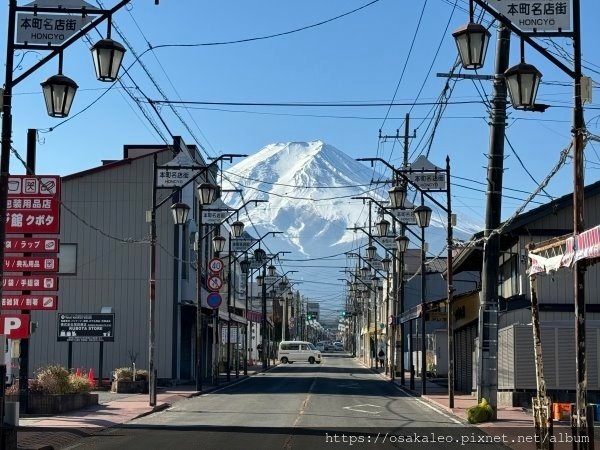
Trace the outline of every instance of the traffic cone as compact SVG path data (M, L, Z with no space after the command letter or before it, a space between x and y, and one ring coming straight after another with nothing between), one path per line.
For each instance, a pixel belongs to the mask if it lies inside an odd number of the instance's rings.
M93 388L95 387L94 374L93 368L90 368L88 372L88 382L91 388Z

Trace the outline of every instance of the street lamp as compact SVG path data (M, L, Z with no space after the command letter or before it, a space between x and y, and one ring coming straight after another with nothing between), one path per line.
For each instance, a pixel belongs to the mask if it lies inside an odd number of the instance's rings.
M262 263L263 261L266 257L266 252L260 247L254 251L254 256L255 260L259 263Z
M202 337L203 329L202 325L203 321L202 316L202 265L203 221L203 207L210 205L214 201L218 186L207 182L197 185L197 190L199 207L198 222L198 237L196 245L197 254L196 255L196 263L197 267L196 276L196 304L197 308L196 313L196 389L199 393L202 389L203 367Z
M276 274L276 267L272 265L270 265L267 269L268 276L270 277L274 277Z
M375 257L376 251L376 247L375 247L371 245L366 248L366 256L368 260L373 260Z
M534 104L541 74L536 68L523 62L524 41L573 80L573 122L571 127L573 154L573 233L575 237L584 231L584 136L586 132L583 111L581 35L581 0L566 2L564 11L571 14L572 28L549 27L544 31L552 31L548 36L571 37L573 50L572 69L566 65L544 47L534 41L529 33L521 29L484 0L469 0L472 23L473 5L476 4L493 17L500 24L499 43L497 50L497 77L504 75L514 109L543 111L545 106ZM485 397L490 402L496 419L498 363L498 308L497 287L499 248L499 235L490 233L500 226L501 197L502 189L504 131L505 113L501 117L497 110L501 109L495 106L492 111L488 173L488 183L482 276L481 309L479 328L479 353L478 357L479 375L478 400ZM585 282L585 261L576 261L573 266L573 284L575 321L576 369L576 404L575 423L580 433L587 437L586 425L587 387L586 383ZM507 69L510 30L521 38L521 64ZM538 390L537 402L542 423L535 422L543 431L548 428L547 395L543 387ZM506 94L497 88L503 84L495 82L496 95L491 104L500 104L505 101ZM542 445L549 444L546 439Z
M432 209L425 205L420 206L415 208L414 212L418 226L423 229L429 227L432 213Z
M174 222L177 225L184 225L187 220L190 208L187 204L179 202L172 205L171 208L173 216Z
M382 219L381 221L377 223L378 232L380 237L384 237L387 236L389 230L390 224L390 222L385 219Z
M427 373L426 362L426 334L425 330L426 322L426 302L425 298L426 280L426 269L425 264L426 260L425 249L425 229L429 226L431 218L432 209L423 204L414 209L417 224L421 229L421 263L420 267L421 277L421 318L420 322L421 326L421 391L422 395L426 394Z
M485 58L488 45L491 34L483 25L473 22L472 9L471 12L471 21L467 24L459 28L453 33L463 68L473 70L479 69L484 66Z
M405 236L399 236L395 238L397 249L399 253L403 254L405 253L408 246L409 240L409 238Z
M381 261L383 268L384 271L389 272L391 267L391 259L386 257L385 259L384 257Z
M391 208L396 209L400 209L404 208L406 197L406 187L399 185L395 185L392 189L388 191L389 193Z
M217 254L221 253L224 249L226 241L226 238L220 235L218 235L213 237L212 241L213 245L213 249L216 254Z
M68 116L78 85L71 79L60 73L50 77L41 84L47 111L49 116L57 118L63 118Z
M526 63L522 60L520 63L508 69L504 74L506 81L512 104L514 109L529 110L534 110L536 97L542 74L535 66Z
M245 224L242 222L238 220L234 221L231 226L232 230L232 234L234 238L240 238L244 230Z
M107 39L103 39L96 42L91 48L97 79L100 81L113 82L117 80L118 76L118 72L123 58L126 51L123 45L111 39L110 40L110 32Z

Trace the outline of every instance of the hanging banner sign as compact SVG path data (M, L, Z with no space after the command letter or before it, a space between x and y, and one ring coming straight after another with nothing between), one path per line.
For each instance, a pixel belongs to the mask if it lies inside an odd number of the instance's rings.
M59 238L7 238L5 241L5 253L59 253Z
M193 161L191 157L183 152L179 152L174 158L163 166L158 166L156 169L156 188L177 188L181 187L192 180L195 176L199 174L199 170L193 168L199 165Z
M58 262L58 258L54 257L9 257L4 257L4 270L8 272L22 272L26 271L35 272L57 272L59 267Z
M486 0L489 6L508 19L523 32L531 33L544 32L568 32L572 31L571 18L572 4L572 0L516 0L512 1L500 0Z
M60 230L60 176L9 176L8 185L6 234L14 233L23 234L27 233L38 234L58 234Z
M58 303L58 296L54 295L2 295L2 308L12 309L11 308L22 310L56 310Z
M33 276L4 276L2 282L2 287L3 291L20 291L24 290L33 291L58 291L58 276L49 276L35 275Z
M60 45L75 34L91 21L90 16L60 14L24 13L18 13L17 18L16 43L21 44L38 44L47 45L51 47Z
M231 215L231 211L212 210L208 209L203 209L202 214L202 220L204 224L219 224L223 222Z
M231 248L233 252L243 252L247 250L255 241L256 243L256 239L250 238L237 238L231 240Z

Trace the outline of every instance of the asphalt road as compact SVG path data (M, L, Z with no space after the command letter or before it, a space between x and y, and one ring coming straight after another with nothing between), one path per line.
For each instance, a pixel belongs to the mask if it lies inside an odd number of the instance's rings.
M448 448L464 449L477 448L493 450L507 447L489 443L472 443L486 436L476 429L460 423L421 400L411 396L346 355L330 353L320 365L297 363L277 366L270 370L208 394L178 402L171 408L131 422L122 427L110 429L98 436L86 440L72 448L101 450L108 449L146 450L151 449L262 449L375 448L379 449Z

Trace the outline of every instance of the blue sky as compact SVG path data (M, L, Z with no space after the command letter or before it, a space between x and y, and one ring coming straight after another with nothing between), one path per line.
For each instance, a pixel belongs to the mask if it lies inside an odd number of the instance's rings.
M458 81L432 140L431 105L409 105L436 101L447 79L435 76L439 72L448 72L457 57L451 32L468 20L466 0L421 0L417 1L380 0L364 9L326 24L280 37L230 45L156 48L139 57L168 100L227 102L390 102L393 98L404 106L357 107L326 107L318 108L206 106L177 107L187 127L164 105L160 109L171 133L183 136L187 143L199 142L211 156L223 152L252 153L271 142L321 139L354 157L382 156L398 166L402 153L399 145L378 142L378 129L391 136L398 127L403 132L404 114L411 113L411 130L416 128L418 137L411 142L411 158L429 148L429 159L441 166L447 153L451 158L453 176L484 182L488 144L488 114L481 95L491 94L491 82ZM113 20L139 55L151 46L170 44L201 44L230 41L282 33L333 18L369 3L365 0L307 0L300 2L225 0L217 2L180 0L155 6L151 0L134 0L129 8L118 13ZM100 160L120 158L123 144L162 143L161 137L154 131L122 88L114 87L88 109L65 123L45 116L39 83L56 72L57 64L53 60L14 89L14 145L24 156L26 128L42 129L37 172L67 174L95 166ZM572 81L529 47L525 57L542 71L546 82L539 90L539 100L554 105L545 114L510 111L508 139L534 179L525 172L511 148L506 147L505 186L530 193L557 162L559 151L570 142ZM95 80L87 42L81 41L65 52L64 72L80 85L71 115L91 105L109 86ZM592 0L582 0L582 26L584 65L600 72L600 57L594 31L600 7ZM458 184L479 190L454 187L456 213L483 218L483 185L456 179ZM161 95L139 64L134 64L124 82L140 98L161 99ZM554 197L569 192L573 181L569 164L550 183L547 192ZM596 181L600 160L595 149L588 147L587 182ZM480 73L492 74L496 35L493 29L486 67ZM523 202L505 197L502 217L507 217ZM585 112L590 132L597 132L596 110ZM518 40L513 36L511 62L518 63ZM24 54L21 66L28 67L40 54ZM571 54L569 40L552 39L557 46ZM123 66L130 67L135 58L129 50ZM507 196L525 198L525 193L505 192ZM16 161L12 161L13 173L22 169ZM595 79L600 75L586 69L585 73ZM108 8L116 3L106 0L103 4ZM6 22L6 9L0 19ZM123 40L113 31L115 40Z
M81 40L64 52L64 73L80 85L69 121L47 117L39 83L57 72L57 60L43 66L15 88L13 104L13 145L24 158L27 128L39 129L37 173L67 175L99 165L101 160L121 159L123 144L170 144L169 133L182 136L186 142L201 145L210 156L226 153L253 153L272 142L323 140L355 158L380 156L399 166L403 154L399 143L379 141L379 131L392 136L398 128L403 134L405 113L411 113L411 133L415 128L417 137L411 141L410 161L423 152L440 167L450 155L453 179L453 208L457 215L483 224L485 207L485 183L489 134L487 101L492 91L491 81L456 81L442 119L434 126L432 102L436 103L448 79L435 76L438 72L448 72L457 60L452 31L468 21L467 0L305 0L299 1L249 0L162 0L157 7L152 0L135 0L115 16L114 39L132 45L123 62L132 78L123 75L123 82L161 132L156 131L124 88L95 81L88 42ZM526 59L544 74L537 101L552 105L544 114L509 110L502 217L508 219L557 163L560 151L569 144L572 115L572 80L532 49L526 47ZM599 97L600 52L597 29L600 1L582 0L582 40L585 74L595 79L594 96ZM376 107L266 107L224 105L175 107L183 122L166 105L158 106L168 131L145 101L162 99L161 91L170 100L225 103L383 103ZM569 161L550 181L544 197L537 197L528 209L573 190L572 166ZM600 165L600 143L586 148L586 183L597 182ZM224 45L207 45L284 33L331 19L366 5L359 11L308 29L278 37ZM572 46L568 39L539 40L555 54L572 55ZM599 134L598 99L587 106L585 117L590 133ZM16 55L17 74L45 54L32 52ZM496 32L493 28L486 65L481 74L493 73ZM519 61L518 38L512 36L511 65ZM21 164L12 157L11 173L24 173ZM0 11L0 23L7 23L5 6ZM105 7L112 7L116 0L102 0ZM6 35L0 36L0 48L5 48ZM406 105L386 107L392 100Z
M489 134L488 111L484 102L491 94L491 81L454 81L449 103L436 127L431 113L448 79L435 76L438 72L448 72L457 60L452 31L468 21L467 0L381 0L345 17L280 37L226 45L207 45L283 33L322 22L369 4L370 0L319 0L285 1L277 0L161 1L157 7L152 0L135 0L113 20L147 69L147 74L129 50L124 63L132 78L122 77L169 142L169 132L202 146L210 156L222 153L253 153L271 142L323 140L355 158L381 156L397 166L401 163L401 145L378 140L379 130L391 136L399 128L403 134L405 113L411 114L410 130L416 129L416 138L411 141L410 160L427 151L431 161L441 166L449 154L455 181L453 207L456 213L483 222L485 183ZM124 89L95 81L88 43L82 40L64 52L64 73L80 85L69 121L46 117L39 83L57 71L57 61L50 62L15 88L13 105L14 147L24 156L27 127L41 130L38 148L38 173L65 175L96 166L103 160L121 158L123 144L164 144ZM560 151L570 143L572 80L532 49L526 47L526 59L544 74L537 101L552 105L544 114L509 111L505 165L503 219L509 217L556 165ZM377 107L304 107L202 106L176 107L185 124L164 105L159 110L169 129L168 133L144 101L163 98L157 87L171 100L207 102L289 103L293 102L384 103ZM582 0L582 40L585 74L600 81L600 49L597 44L597 20L600 15L599 1ZM570 161L550 180L546 197L537 197L531 207L572 191L573 180ZM600 165L600 144L592 144L586 148L586 183L597 182ZM572 55L571 42L566 39L539 40L554 53ZM587 105L585 117L590 133L598 133L598 100ZM480 73L493 73L496 32L493 28L486 66ZM24 69L40 58L41 54L29 53L15 57ZM518 38L512 36L511 65L519 61ZM11 161L12 173L24 172L15 157ZM6 9L0 10L0 23L6 23ZM113 0L102 0L106 8L117 3ZM388 107L392 99L405 105ZM112 38L124 42L115 30ZM0 46L6 48L4 34Z

